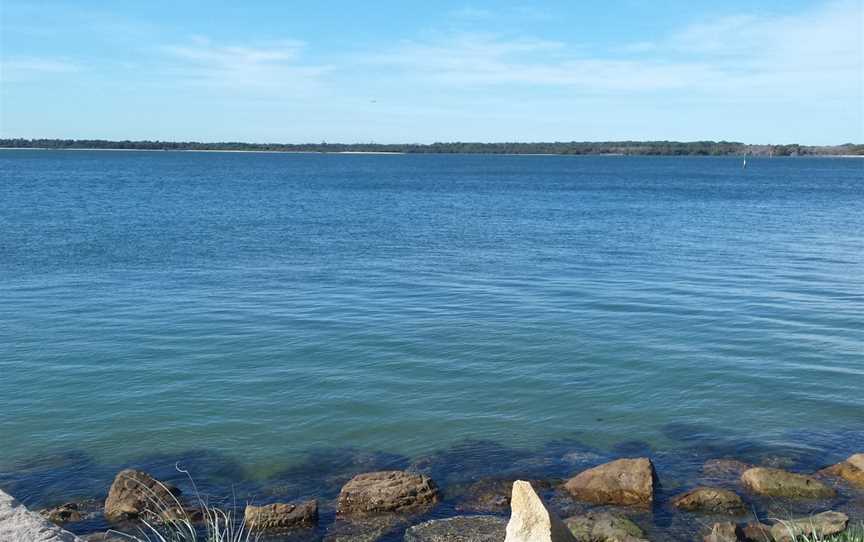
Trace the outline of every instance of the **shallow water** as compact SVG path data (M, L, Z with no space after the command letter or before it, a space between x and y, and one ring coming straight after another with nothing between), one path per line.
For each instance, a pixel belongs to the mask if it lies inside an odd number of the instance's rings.
M394 156L0 150L0 473L34 503L98 486L124 464L171 465L177 457L201 465L202 475L220 482L294 484L311 453L366 457L398 466L481 442L475 467L507 464L516 449L526 465L545 460L550 472L567 470L564 448L553 460L544 455L554 442L612 457L648 451L656 455L707 457L712 445L743 454L757 446L806 458L807 465L841 456L864 428L864 160L817 158L753 159L746 171L732 158L489 156Z

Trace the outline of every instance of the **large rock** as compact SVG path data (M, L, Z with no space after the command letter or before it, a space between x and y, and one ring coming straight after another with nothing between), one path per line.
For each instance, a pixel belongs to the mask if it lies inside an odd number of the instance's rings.
M546 506L529 482L514 481L511 497L511 516L506 528L506 535L505 542L576 542L568 527L553 513Z
M507 519L496 516L458 516L450 518L429 521L412 527L405 531L404 542L501 542L506 536Z
M245 525L250 529L257 532L262 531L283 531L313 527L318 522L318 504L315 499L300 503L277 503L261 506L246 505L244 516Z
M653 497L655 473L653 465L649 459L644 458L636 459L621 459L592 468L582 472L566 482L565 488L571 496L582 501L598 504L637 505L647 506L652 503Z
M739 527L735 524L730 522L724 522L720 523L715 523L712 527L711 532L703 538L703 542L737 542L742 539L742 534Z
M358 517L388 513L408 513L417 512L430 507L440 500L440 493L435 483L425 475L408 473L404 471L382 471L357 475L343 486L337 501L337 515L345 517L349 516Z
M83 542L80 538L50 522L39 514L32 512L11 496L0 490L0 542Z
M565 524L578 542L645 542L645 534L638 526L627 518L619 515L607 512L590 512L586 514L571 517L565 520Z
M839 533L845 530L848 524L848 516L842 513L833 511L827 511L813 516L786 521L781 521L772 526L771 533L776 542L791 542L804 535L820 539Z
M841 478L853 485L860 487L864 487L864 453L852 455L845 460L830 467L823 469L816 474L818 474Z
M161 516L163 511L174 510L178 506L177 497L181 493L179 489L171 485L161 482L144 472L131 469L125 469L117 474L106 499L104 507L105 518L112 522L126 521L138 518L146 513Z
M746 470L741 476L741 480L745 487L757 494L775 497L796 498L809 498L813 499L830 498L836 496L836 491L813 477L789 472L779 469L763 467L757 467Z
M713 513L731 514L733 515L740 514L745 512L745 507L741 498L735 493L726 489L710 487L697 487L697 488L677 496L672 499L672 506L683 510Z

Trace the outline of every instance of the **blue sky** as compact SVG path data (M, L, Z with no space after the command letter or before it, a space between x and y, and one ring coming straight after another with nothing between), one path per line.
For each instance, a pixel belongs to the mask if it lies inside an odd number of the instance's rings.
M667 1L431 2L348 2L40 1L0 0L0 137L45 137L280 142L383 142L610 140L633 139L721 139L765 143L833 144L864 141L864 0Z

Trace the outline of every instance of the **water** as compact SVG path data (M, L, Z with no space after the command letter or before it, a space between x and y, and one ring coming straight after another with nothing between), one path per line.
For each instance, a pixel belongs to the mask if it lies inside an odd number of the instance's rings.
M39 488L53 484L62 494L108 479L117 465L166 463L182 458L219 457L213 476L286 481L308 464L310 450L338 455L333 463L354 470L377 463L401 465L425 457L483 458L475 467L538 457L560 457L576 447L604 454L646 451L660 456L701 444L793 450L812 458L835 458L864 439L864 161L849 159L753 159L745 171L734 158L237 154L233 153L0 151L0 466L32 501L50 500ZM63 466L66 476L47 474Z

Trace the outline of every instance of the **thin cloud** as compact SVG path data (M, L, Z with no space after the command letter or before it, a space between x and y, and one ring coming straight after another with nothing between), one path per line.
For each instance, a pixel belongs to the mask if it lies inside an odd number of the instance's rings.
M306 44L295 40L287 40L250 44L218 44L205 37L196 36L187 43L160 47L159 51L168 59L170 73L185 81L209 86L241 90L251 89L289 91L306 88L319 82L320 77L331 70L330 66L304 64L301 57Z

